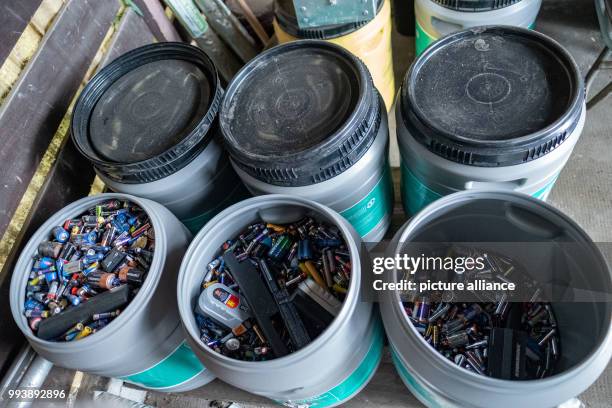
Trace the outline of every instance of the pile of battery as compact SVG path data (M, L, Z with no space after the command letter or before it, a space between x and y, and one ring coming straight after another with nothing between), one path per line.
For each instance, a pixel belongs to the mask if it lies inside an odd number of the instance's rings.
M63 225L54 227L50 232L50 239L39 244L25 290L26 294L24 313L34 334L43 340L70 341L82 339L101 329L117 317L142 286L153 258L154 244L154 232L147 215L141 208L127 201L109 200L93 207L78 217L66 220Z
M261 222L249 226L237 237L222 244L221 255L209 262L195 310L195 317L199 327L202 341L213 350L229 357L249 361L260 361L281 357L303 348L327 328L340 310L350 282L351 270L350 256L345 241L337 228L307 217L295 223L286 225L268 224Z
M472 294L479 299L499 297L497 301L455 302L435 299L454 299L454 292L431 293L418 295L411 301L404 302L404 308L412 324L429 345L458 366L478 374L508 380L526 380L543 378L552 375L560 355L559 330L554 312L550 303L538 300L541 291L536 283L525 274L524 267L510 258L473 248L465 248L454 246L450 253L466 253L473 256L483 255L490 269L461 275L463 280L468 281L476 277L511 282L509 276L519 282L522 288L533 288L534 292L529 301L512 301L512 294L489 293L481 291Z

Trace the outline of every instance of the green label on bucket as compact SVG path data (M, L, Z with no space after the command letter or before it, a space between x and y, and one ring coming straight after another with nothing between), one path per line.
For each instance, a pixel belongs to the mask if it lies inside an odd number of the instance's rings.
M389 217L393 208L393 184L391 174L390 166L386 163L383 173L373 189L361 200L356 204L340 213L356 230L361 237L365 236L373 230L385 217Z
M402 161L401 168L401 192L402 200L405 212L408 215L413 215L429 204L442 197L442 195L434 191L428 187L411 172L406 165Z
M532 194L533 197L536 198L546 201L548 195L552 189L557 179L558 175L552 179L549 183L539 190Z
M437 40L436 38L426 32L424 28L419 24L418 19L415 23L416 26L415 45L416 56L418 56L431 44ZM535 21L529 24L527 28L533 30L535 27Z
M406 165L402 162L401 167L401 195L405 213L410 216L415 214L425 207L443 196L427 186L415 175L410 171ZM554 177L551 181L539 190L531 194L531 196L538 199L545 200L556 182L557 177Z
M122 380L151 389L163 389L177 386L190 380L206 370L186 342L184 340L175 350L162 360L148 369L129 376L121 377Z
M436 38L427 33L417 20L416 23L416 34L415 38L416 44L416 56L420 55L430 44L436 41Z
M327 392L308 399L293 401L276 401L288 407L300 407L321 408L339 404L351 398L361 390L370 380L379 364L382 357L383 343L383 330L380 318L377 317L375 323L372 343L364 358L357 368L342 382Z

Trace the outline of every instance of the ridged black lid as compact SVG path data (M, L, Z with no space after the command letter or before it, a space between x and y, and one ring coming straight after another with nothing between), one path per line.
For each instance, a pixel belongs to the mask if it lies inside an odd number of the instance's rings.
M285 186L301 186L325 181L341 173L362 157L374 140L380 126L381 102L365 65L342 47L324 41L305 40L287 43L268 50L249 62L234 78L227 89L220 112L220 124L227 148L234 162L253 177L270 184Z
M468 11L477 12L490 11L504 8L520 2L522 0L431 0L434 2L446 8L458 11Z
M435 154L450 160L469 165L488 167L505 166L523 163L543 156L562 144L577 125L584 103L584 85L576 64L570 54L557 43L545 35L526 29L504 26L489 26L469 29L448 36L430 46L413 64L407 74L402 85L400 107L404 123L414 138Z
M294 5L292 0L275 0L274 7L275 17L282 30L292 36L301 39L318 39L325 40L343 36L355 31L371 21L372 20L361 21L345 24L331 25L313 28L300 28L296 17ZM378 0L377 9L377 14L381 10L384 0Z
M155 181L172 174L184 167L203 150L216 133L210 130L215 121L223 93L216 70L211 59L200 49L183 43L156 43L133 50L117 58L97 73L86 86L75 105L71 125L72 138L79 151L90 160L99 171L112 180L129 184Z

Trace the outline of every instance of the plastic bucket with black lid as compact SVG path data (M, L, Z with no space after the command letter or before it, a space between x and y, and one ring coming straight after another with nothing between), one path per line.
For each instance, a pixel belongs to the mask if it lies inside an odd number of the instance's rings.
M79 151L92 162L98 175L112 190L151 199L165 205L193 232L197 231L205 222L225 207L246 196L246 191L231 166L220 140L217 115L223 94L215 66L210 58L199 48L180 43L156 43L132 50L113 61L97 73L89 82L81 94L74 109L71 126L72 138Z
M396 92L393 65L391 38L392 29L390 0L377 0L377 14L372 20L326 26L301 28L297 20L293 2L289 0L275 0L275 18L273 22L275 33L280 44L301 39L315 39L328 41L346 48L362 60L368 68L372 76L374 83L384 100L387 110L391 109Z
M68 205L53 215L34 233L25 246L15 266L12 276L10 291L10 304L14 320L34 350L43 357L57 366L102 376L119 378L145 388L166 392L178 392L191 390L206 384L214 379L214 375L203 366L185 341L185 334L181 325L177 309L176 286L180 263L186 251L192 236L178 219L163 206L153 201L123 194L107 193L83 198ZM24 302L26 298L26 287L33 264L33 258L41 242L47 240L52 228L82 214L89 209L111 199L125 200L137 205L147 213L155 235L155 251L143 285L121 314L100 330L80 340L65 342L42 340L33 333L24 314Z
M583 80L573 59L558 43L544 35L530 30L505 26L488 26L466 30L446 37L433 45L414 62L404 80L396 110L398 143L400 148L403 204L407 214L414 214L430 202L456 191L474 189L499 189L519 191L545 200L566 163L583 129L586 111Z
M549 204L520 193L499 191L463 191L445 197L428 206L400 228L388 248L387 257L402 256L423 243L476 243L474 248L492 248L521 256L520 263L532 264L527 273L541 283L556 319L559 356L549 376L540 379L510 380L482 375L459 366L435 349L414 326L404 307L400 291L384 291L379 298L381 312L395 367L407 388L427 407L532 408L555 407L579 395L595 382L608 366L612 353L612 304L609 299L612 292L612 273L609 262L609 247L596 246L588 235L572 219ZM395 282L404 275L401 271L390 269L385 276L386 282ZM529 297L532 291L523 291ZM511 273L510 280L517 280Z
M467 28L488 25L496 25L500 24L528 28L533 28L543 0L415 0L416 32L416 55L420 55L430 44L447 35Z
M238 174L249 190L255 194L279 193L305 197L326 205L343 215L366 241L380 241L389 225L393 202L393 188L387 156L388 148L388 132L386 111L364 64L344 48L324 41L305 40L280 45L261 54L246 65L235 77L228 88L220 112L220 126L233 164Z
M202 362L221 380L252 393L264 396L288 407L329 407L341 405L359 393L374 375L382 357L384 335L378 312L372 303L360 299L360 289L365 273L361 268L361 239L347 221L336 212L325 206L304 198L284 195L264 195L242 201L226 209L207 223L193 240L183 260L178 281L179 312L191 346ZM203 279L210 261L218 256L223 243L241 233L249 225L259 222L283 224L296 222L307 216L337 228L346 243L352 268L348 290L339 313L325 330L304 347L285 356L265 361L242 361L216 352L201 339L201 333L194 315L194 309L200 295Z

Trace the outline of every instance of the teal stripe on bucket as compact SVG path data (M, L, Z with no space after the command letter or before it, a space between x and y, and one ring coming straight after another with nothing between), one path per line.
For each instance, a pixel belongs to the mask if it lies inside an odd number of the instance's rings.
M405 213L409 216L414 215L427 206L443 196L430 188L413 173L408 168L403 162L401 165L401 195ZM544 200L552 189L558 177L558 175L552 179L552 180L539 190L531 194L532 197Z
M422 182L410 171L406 165L402 161L401 168L401 195L405 213L410 216L416 214L423 208L433 202L442 197L442 195L434 191L428 187Z
M539 190L532 194L533 197L536 198L544 200L552 189L558 177L557 175L554 179L549 182L549 183Z
M297 401L276 401L282 404L290 406L306 404L311 408L322 408L340 404L351 398L364 387L373 375L381 360L383 347L383 331L382 324L379 317L376 317L372 344L361 363L344 381L327 392L311 398Z
M386 162L382 175L370 192L356 204L349 208L340 212L340 213L355 229L362 238L372 231L385 217L389 217L393 209L393 184L390 166Z
M415 48L416 56L419 56L427 47L438 39L426 32L426 31L419 23L417 18L415 25L416 29L415 36ZM527 28L532 30L535 29L535 21L527 26Z
M190 380L206 370L191 349L184 340L176 349L165 358L153 366L146 370L129 376L121 377L122 380L151 389L162 389L177 386Z
M181 222L189 229L191 233L196 234L207 222L224 209L237 202L250 197L250 195L243 185L238 185L235 189L222 200L216 206L209 210L204 212L198 216L186 219L182 219Z
M426 401L428 407L433 408L443 407L435 398L433 394L430 392L415 379L402 364L393 346L391 344L390 348L392 360L398 374L404 383L415 396L419 397L422 401Z

